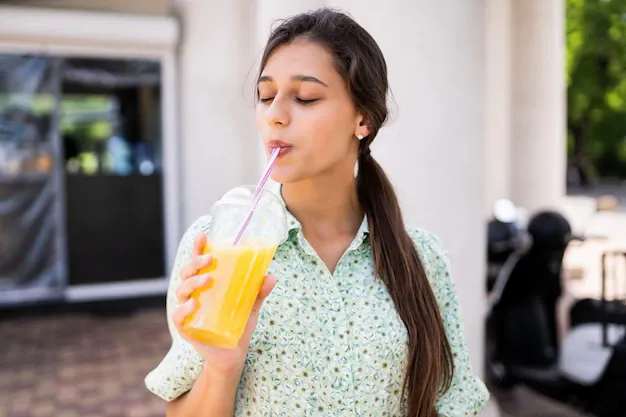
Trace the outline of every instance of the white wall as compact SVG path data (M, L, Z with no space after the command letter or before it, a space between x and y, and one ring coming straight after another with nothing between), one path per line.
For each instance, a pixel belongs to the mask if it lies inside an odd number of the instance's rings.
M325 0L256 0L257 8L257 38L260 49L264 47L270 33L271 28L273 28L278 20L286 18L296 14L316 9L325 5Z
M183 223L184 229L199 216L208 212L212 204L227 190L237 185L256 182L258 156L254 150L256 135L253 120L253 109L250 92L246 88L246 80L256 57L254 24L255 18L254 9L249 8L247 0L236 0L221 2L208 2L204 0L188 0L180 3L180 12L183 23L183 39L180 49L181 98L180 102L181 152Z

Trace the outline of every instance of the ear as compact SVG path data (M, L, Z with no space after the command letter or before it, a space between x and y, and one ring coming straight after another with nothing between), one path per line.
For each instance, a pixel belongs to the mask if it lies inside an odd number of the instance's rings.
M361 135L365 138L369 136L371 133L371 124L369 120L363 114L359 113L357 120L357 125L355 129L355 136L357 136Z

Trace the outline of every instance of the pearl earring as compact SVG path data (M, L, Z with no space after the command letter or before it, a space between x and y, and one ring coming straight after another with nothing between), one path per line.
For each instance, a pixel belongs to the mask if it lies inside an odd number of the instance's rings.
M361 140L364 138L364 135L360 135L362 134L358 135L357 136L357 137L360 141Z

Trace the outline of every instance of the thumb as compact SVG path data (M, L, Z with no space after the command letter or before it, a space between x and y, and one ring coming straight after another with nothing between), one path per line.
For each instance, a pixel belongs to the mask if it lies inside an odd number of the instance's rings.
M266 298L271 292L275 286L277 281L273 275L268 275L264 277L264 281L262 285L254 305L251 313L257 316L263 303Z
M264 276L264 281L258 295L252 310L250 317L248 321L241 340L243 342L247 345L249 343L258 321L259 312L264 301L271 292L275 286L277 281L275 277L271 275Z

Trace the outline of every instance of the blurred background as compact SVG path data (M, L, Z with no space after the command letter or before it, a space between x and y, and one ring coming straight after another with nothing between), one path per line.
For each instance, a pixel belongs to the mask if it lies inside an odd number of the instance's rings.
M626 0L389 0L384 2L304 0L235 0L224 2L201 0L0 0L0 417L163 417L165 405L144 388L143 379L169 349L164 298L177 245L184 230L230 187L256 182L266 159L253 124L253 85L259 57L274 20L321 6L336 6L351 13L378 41L389 63L393 117L375 142L373 152L397 186L407 220L438 233L450 253L472 361L494 395L482 417L626 416L626 306Z

